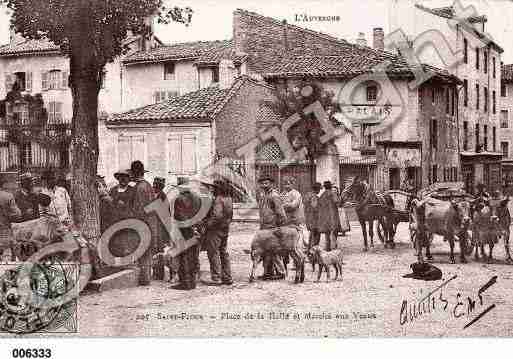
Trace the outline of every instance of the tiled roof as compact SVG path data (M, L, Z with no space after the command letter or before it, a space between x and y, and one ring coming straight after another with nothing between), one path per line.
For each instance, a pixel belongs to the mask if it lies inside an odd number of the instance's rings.
M336 77L351 78L366 73L371 73L376 65L388 60L390 63L386 69L388 75L393 75L410 77L414 75L404 59L398 56L392 56L387 53L380 53L376 51L368 51L366 55L352 52L342 56L338 55L330 56L310 56L286 58L281 61L277 62L272 72L265 74L264 77L269 79L274 78L311 77L315 78ZM423 65L425 71L429 71L446 80L458 80L448 72L428 65Z
M221 59L230 59L236 61L243 61L244 55L236 55L232 40L220 40L218 41L206 41L190 42L166 45L146 51L137 52L125 58L123 62L127 64L146 62L159 62L168 60L191 59L195 59L198 64L206 64L217 63Z
M28 54L33 53L52 53L59 52L60 48L52 42L45 39L39 40L27 40L17 43L0 46L0 56L19 56Z
M503 65L501 69L501 78L503 82L512 83L513 83L513 64L506 64L508 65Z
M221 89L216 85L185 94L160 103L149 105L123 113L113 115L108 121L109 125L118 125L129 123L160 123L171 122L179 120L186 120L207 121L213 118L223 109L225 104L237 93L243 84L249 81L256 82L256 81L245 76L240 76L229 89Z
M455 16L455 12L453 7L451 6L436 8L429 8L424 6L420 4L415 4L416 7L425 11L433 14L437 16L442 17L449 19L453 19ZM467 19L470 23L478 23L487 22L487 17L484 15L477 16L476 14L476 16L472 16Z

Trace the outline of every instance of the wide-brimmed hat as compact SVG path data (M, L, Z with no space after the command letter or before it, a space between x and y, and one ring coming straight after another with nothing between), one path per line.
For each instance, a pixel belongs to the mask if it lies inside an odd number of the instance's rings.
M259 183L267 180L273 182L274 182L274 178L267 174L261 174L258 179L258 181Z
M131 163L130 170L132 173L133 174L135 172L143 173L147 173L150 171L145 170L144 165L141 161L137 160Z
M118 170L115 174L114 172L114 177L117 179L119 179L119 177L124 176L130 177L130 175L129 171L125 169L120 169L122 170Z
M43 193L38 193L37 197L38 203L45 207L49 206L51 202L51 197Z

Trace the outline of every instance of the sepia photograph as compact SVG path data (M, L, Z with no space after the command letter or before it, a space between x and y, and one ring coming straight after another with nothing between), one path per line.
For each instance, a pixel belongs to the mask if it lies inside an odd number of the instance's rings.
M24 339L161 338L424 338L513 337L513 260L510 245L513 197L513 2L485 0L283 0L279 2L248 0L0 0L0 340L14 344L5 358L56 358L44 341L33 347L24 346Z

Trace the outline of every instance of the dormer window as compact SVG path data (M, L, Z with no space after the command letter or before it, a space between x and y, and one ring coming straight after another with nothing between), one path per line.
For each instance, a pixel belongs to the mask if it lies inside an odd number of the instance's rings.
M376 85L368 85L366 88L367 101L370 102L374 102L377 100L378 88Z
M164 63L164 80L174 80L175 78L175 63L170 61Z

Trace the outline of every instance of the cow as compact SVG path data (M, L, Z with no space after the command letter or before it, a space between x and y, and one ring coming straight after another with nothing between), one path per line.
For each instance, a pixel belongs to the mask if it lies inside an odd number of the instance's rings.
M432 260L429 237L433 234L442 235L445 241L448 241L450 246L450 259L451 263L455 264L454 251L455 240L459 238L460 254L460 259L462 263L467 263L465 256L467 249L467 232L470 227L471 221L470 210L471 204L468 200L450 201L446 201L431 197L421 200L415 199L412 200L410 212L411 224L417 231L417 235L415 239L415 246L419 263L424 263L422 248L426 246L426 256L428 260Z
M479 249L481 250L481 256L490 263L493 261L493 249L495 244L502 238L504 242L507 263L513 263L509 248L509 243L511 219L508 207L509 198L501 199L494 198L476 203L473 209L473 224L474 242L476 246L475 253L475 259L480 260ZM487 243L489 247L489 254L486 255L484 248Z
M304 246L301 235L296 227L292 226L284 226L277 229L263 229L258 231L252 241L251 246L251 253L252 266L249 278L249 282L254 281L254 274L257 266L263 259L264 255L278 255L282 257L289 255L293 260L296 268L295 283L304 282L304 265L305 261ZM280 231L279 235L275 232Z

